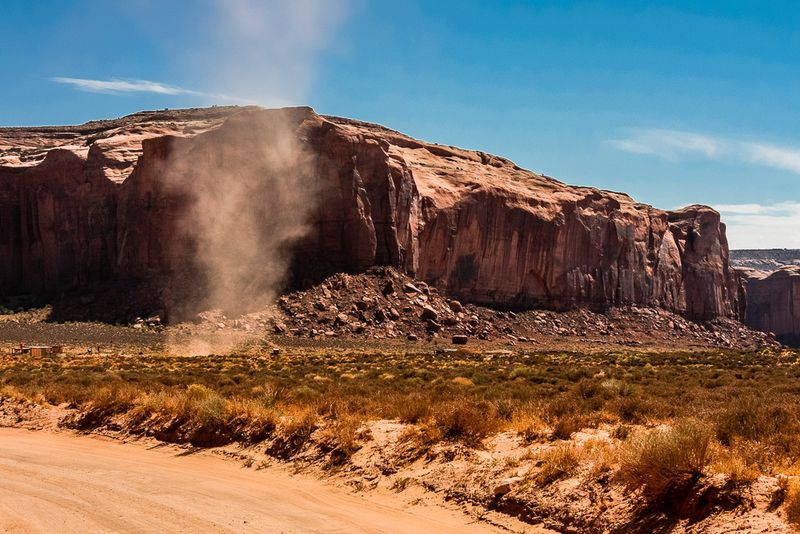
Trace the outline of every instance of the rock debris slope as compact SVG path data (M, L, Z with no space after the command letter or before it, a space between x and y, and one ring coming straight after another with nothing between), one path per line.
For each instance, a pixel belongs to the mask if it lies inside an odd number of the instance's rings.
M116 120L91 122L81 126L0 130L0 294L47 293L83 287L99 281L155 284L153 293L165 308L172 306L178 281L186 283L199 268L198 247L180 215L191 205L192 184L208 183L208 169L226 170L219 180L249 180L260 168L252 163L281 149L285 134L298 146L313 178L313 208L306 233L291 242L290 283L299 286L340 271L359 272L377 264L397 267L460 301L514 308L542 307L560 310L579 306L599 310L626 304L661 307L696 320L743 315L741 280L729 266L725 230L718 213L702 205L669 212L636 202L625 194L571 186L521 168L499 156L423 142L374 124L319 115L310 109L211 108L141 113Z

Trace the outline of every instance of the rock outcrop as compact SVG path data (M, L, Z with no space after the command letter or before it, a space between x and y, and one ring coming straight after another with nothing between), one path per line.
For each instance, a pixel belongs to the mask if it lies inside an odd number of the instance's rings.
M761 271L741 269L745 281L747 294L747 309L745 319L746 324L754 329L774 333L779 340L783 343L796 346L800 345L800 266L785 266L771 273Z
M157 297L169 308L175 299L174 287L203 273L196 240L182 215L192 205L192 188L212 181L258 179L289 136L313 182L307 199L313 205L306 230L290 243L290 284L299 285L341 271L358 272L374 265L395 266L462 301L512 308L544 307L559 310L582 306L597 310L626 304L661 307L695 320L742 316L740 277L729 266L725 228L716 212L702 205L668 212L636 202L625 194L571 186L521 168L497 156L419 141L381 126L345 119L319 116L310 109L212 108L142 113L116 120L62 128L0 129L0 294L60 292L101 281L155 283ZM269 201L269 192L255 187L253 197ZM291 171L284 178L290 187L294 184Z
M737 269L750 269L769 272L772 272L784 266L800 266L800 250L796 249L740 249L740 250L730 250L730 261L732 266Z

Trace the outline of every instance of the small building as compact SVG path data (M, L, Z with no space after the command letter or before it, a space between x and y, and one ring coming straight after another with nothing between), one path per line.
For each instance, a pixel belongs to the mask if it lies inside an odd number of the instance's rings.
M51 355L63 354L63 347L59 345L50 346L46 345L20 345L20 347L14 349L13 353L22 355L27 354L35 357L39 357Z

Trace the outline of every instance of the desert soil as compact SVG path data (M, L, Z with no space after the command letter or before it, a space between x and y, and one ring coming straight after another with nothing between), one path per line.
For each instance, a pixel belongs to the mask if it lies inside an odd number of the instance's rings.
M0 432L0 530L4 532L230 532L497 532L496 528L457 511L431 506L404 506L393 500L372 494L367 498L318 481L291 475L280 467L268 467L257 471L209 454L197 453L165 445L146 446L141 443L122 443L102 438L62 433L3 428Z

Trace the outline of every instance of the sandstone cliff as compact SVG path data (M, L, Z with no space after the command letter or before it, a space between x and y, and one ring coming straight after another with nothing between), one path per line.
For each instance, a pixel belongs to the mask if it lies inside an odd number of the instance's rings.
M422 142L383 127L346 119L319 116L308 108L265 110L257 108L213 108L209 109L139 113L122 119L61 128L0 129L0 294L59 292L104 280L120 284L135 281L157 282L156 298L169 308L178 282L194 284L203 273L196 243L180 215L192 204L192 187L214 183L215 178L244 179L263 171L267 162L283 141L274 134L279 129L290 132L313 176L313 207L305 234L291 243L290 281L296 285L339 271L359 271L373 265L394 265L461 300L507 307L567 309L578 306L600 309L629 304L663 307L697 320L742 315L739 277L729 266L725 228L716 212L700 205L669 212L636 202L624 194L572 186L520 168L506 159L479 152ZM270 204L269 190L254 188L253 198L264 199L265 212L279 210Z
M741 271L745 279L747 294L747 310L745 318L746 324L752 328L766 332L773 332L783 343L796 345L800 344L800 266L785 266L771 273L747 269Z

